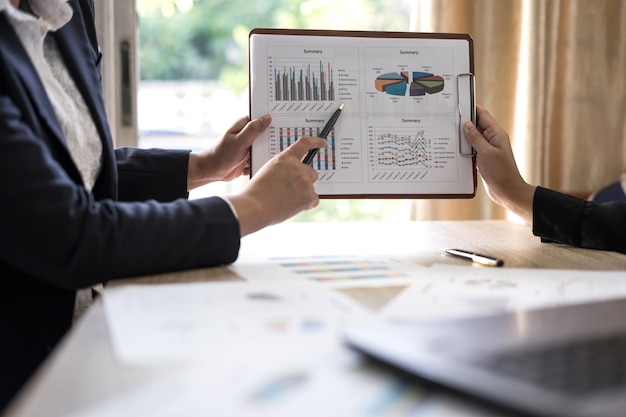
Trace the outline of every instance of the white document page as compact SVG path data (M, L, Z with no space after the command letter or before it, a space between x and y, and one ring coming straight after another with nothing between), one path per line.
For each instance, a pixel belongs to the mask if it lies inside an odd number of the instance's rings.
M331 224L292 222L272 226L243 238L238 258L236 262L228 266L235 274L249 282L297 283L306 282L336 287L395 286L406 285L412 282L416 276L427 273L428 269L415 260L415 243L410 233L396 233L398 229L385 222L344 222L341 226L341 236L333 236L335 229Z
M393 196L473 195L475 190L475 176L470 148L462 134L461 125L473 117L473 79L469 76L471 47L467 39L386 37L313 36L254 33L250 36L250 65L251 117L255 118L270 113L273 119L269 128L255 140L252 150L252 176L265 162L304 135L317 137L331 115L342 102L346 106L327 139L328 145L319 152L311 165L320 173L315 190L322 196L356 196L362 195Z
M259 350L321 350L330 343L334 346L338 334L345 324L370 319L370 313L347 296L313 284L282 285L229 282L225 283L197 283L121 286L105 290L103 297L103 306L115 356L123 364L147 365L196 360L200 357L217 356L229 357L239 351Z
M495 314L522 309L547 307L626 296L626 271L593 271L571 270L504 268L440 265L433 265L427 274L416 280L386 305L380 313L380 317L387 320L412 321L458 318Z
M249 282L278 282L289 283L306 282L322 284L337 288L384 286L398 286L407 285L415 281L415 277L428 272L427 268L420 265L406 257L389 255L367 256L348 254L329 255L289 256L241 256L236 263L229 266L232 271Z

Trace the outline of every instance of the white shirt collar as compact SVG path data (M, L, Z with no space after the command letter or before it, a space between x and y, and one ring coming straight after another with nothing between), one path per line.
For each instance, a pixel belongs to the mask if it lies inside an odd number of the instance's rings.
M6 11L12 20L16 22L37 22L44 34L49 31L56 31L64 25L71 19L73 12L72 8L67 4L67 0L21 0L28 1L31 8L35 16L26 13L14 7L9 0L0 0L0 11Z

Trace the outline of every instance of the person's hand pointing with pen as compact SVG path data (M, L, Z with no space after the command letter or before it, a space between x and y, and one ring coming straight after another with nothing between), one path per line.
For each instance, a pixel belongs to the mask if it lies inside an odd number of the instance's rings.
M330 133L339 117L341 114L344 107L344 103L341 103L337 109L332 115L322 130L319 135L320 138L326 139L329 133ZM302 162L308 165L312 163L313 160L317 154L319 150L317 149L312 149L306 154L302 160Z
M309 150L326 147L326 141L320 138L303 136L286 149L269 160L253 177L241 193L227 197L235 209L240 225L240 235L244 236L267 226L279 223L288 219L302 211L316 207L320 201L313 185L318 178L318 174L311 166L303 164L302 160ZM261 131L254 133L248 147L252 142ZM270 124L268 120L263 130Z

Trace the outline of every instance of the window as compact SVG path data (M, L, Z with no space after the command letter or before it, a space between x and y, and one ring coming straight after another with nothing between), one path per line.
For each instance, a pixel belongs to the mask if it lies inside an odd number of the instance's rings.
M268 0L253 2L245 0L138 0L140 81L138 88L138 104L139 146L146 147L201 149L220 136L238 118L248 114L248 94L247 44L249 31L255 27L266 27L408 31L411 12L410 0L387 2L375 0ZM410 202L406 200L322 200L318 208L296 215L295 221L372 220L409 219ZM211 184L191 192L190 198L233 193L242 187L248 179L243 178L229 183Z

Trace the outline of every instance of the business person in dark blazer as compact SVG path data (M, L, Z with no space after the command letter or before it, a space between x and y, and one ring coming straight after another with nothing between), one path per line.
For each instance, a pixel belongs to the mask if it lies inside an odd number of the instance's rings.
M517 167L508 134L485 108L477 105L478 127L469 122L464 125L465 135L470 145L476 150L477 166L484 182L489 196L494 202L506 208L517 215L532 227L532 233L547 242L556 242L584 248L614 251L626 254L626 202L621 200L610 201L599 203L578 198L549 189L527 183L522 177Z
M100 55L96 39L93 3L89 0L0 0L0 335L0 411L4 407L70 327L76 290L116 278L230 263L237 258L241 236L282 221L319 203L312 184L318 179L315 171L300 160L308 150L325 146L323 139L304 137L267 163L240 194L187 201L188 190L212 181L229 180L248 173L249 146L270 123L270 116L255 120L239 119L215 147L200 152L128 149L114 150L101 94Z

